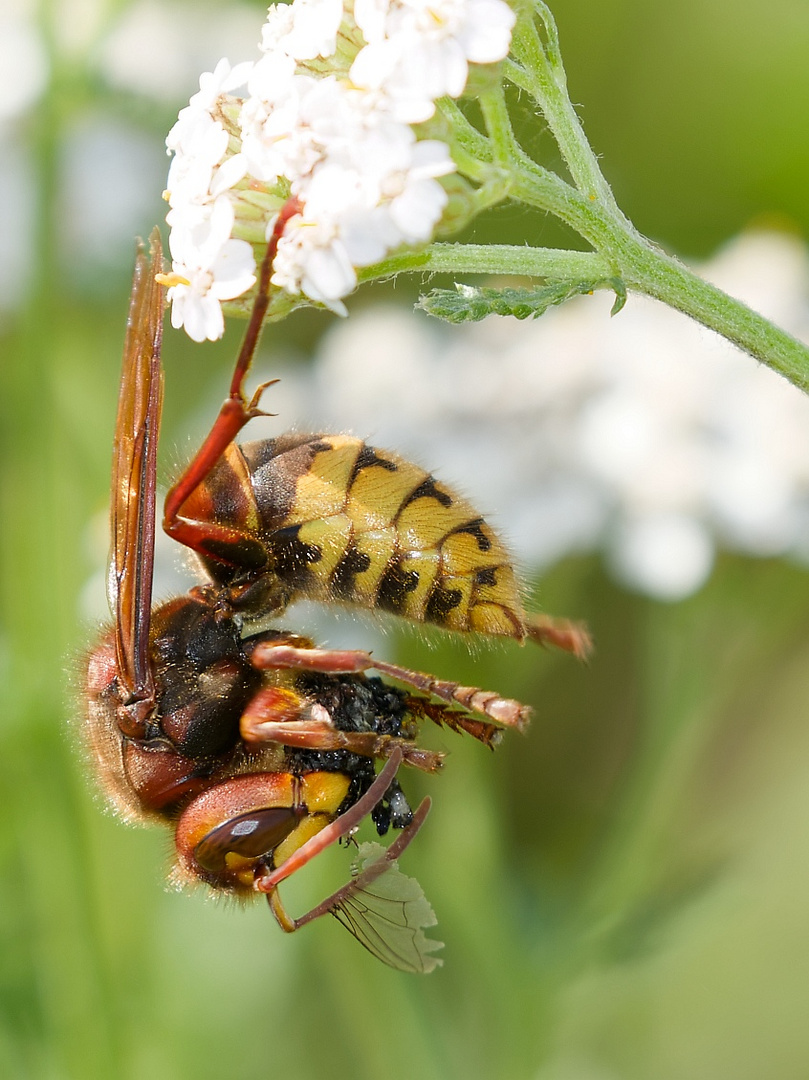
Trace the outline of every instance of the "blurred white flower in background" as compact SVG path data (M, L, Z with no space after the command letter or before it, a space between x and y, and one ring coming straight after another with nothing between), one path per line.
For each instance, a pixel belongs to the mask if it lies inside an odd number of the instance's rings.
M662 599L676 600L692 593L707 580L718 546L755 556L809 556L809 397L717 336L654 301L632 296L621 314L610 320L611 295L598 294L574 300L532 322L492 317L482 323L451 328L401 308L370 309L331 330L316 358L312 383L297 382L297 423L332 430L349 429L417 460L463 490L503 530L525 567L542 568L571 553L603 549L610 570L629 587ZM784 234L749 234L735 241L704 269L704 275L800 337L809 338L809 268L804 247Z
M256 9L245 4L214 5L138 0L113 13L108 5L93 3L57 4L46 10L32 0L0 1L0 67L5 81L0 113L0 313L12 309L26 296L32 268L35 200L39 182L28 126L19 120L36 105L49 83L51 62L48 51L72 70L85 72L117 90L141 95L158 105L179 100L196 88L200 72L214 65L224 50L238 55L254 48L257 18ZM165 156L157 141L133 120L123 116L114 95L97 94L92 109L81 109L74 100L67 108L76 108L76 121L65 125L59 180L59 245L76 278L99 288L98 268L120 267L123 252L131 253L133 237L146 229L155 212L156 195L164 184ZM50 22L54 37L48 41L42 27Z
M238 56L253 50L256 33L257 14L254 6L230 3L225 5L173 2L169 5L156 0L138 0L125 8L104 39L99 54L99 67L104 78L112 86L160 101L173 103L192 92L199 79L199 74L227 54Z
M36 26L35 6L20 0L12 5L0 5L0 70L3 76L4 92L0 101L0 268L0 314L12 309L26 297L33 268L33 262L30 239L35 215L35 190L32 181L31 149L27 142L17 136L17 119L33 107L47 85L49 70L47 52Z
M0 124L15 118L33 105L45 87L50 73L46 49L36 26L35 10L22 4L8 8L0 9L0 70L3 74L3 93L0 97Z

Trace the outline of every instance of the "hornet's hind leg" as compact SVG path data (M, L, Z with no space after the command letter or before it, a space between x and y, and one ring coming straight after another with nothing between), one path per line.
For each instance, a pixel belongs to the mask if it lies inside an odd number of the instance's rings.
M555 647L570 653L578 660L586 661L592 653L592 640L587 626L583 623L533 613L526 618L526 632L528 639L540 645Z

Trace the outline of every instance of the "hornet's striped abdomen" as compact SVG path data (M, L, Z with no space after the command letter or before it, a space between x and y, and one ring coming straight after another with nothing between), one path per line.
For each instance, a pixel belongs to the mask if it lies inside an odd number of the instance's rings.
M244 572L274 575L280 588L267 591L282 598L279 607L297 597L345 602L392 612L412 620L431 622L449 629L502 635L522 640L526 634L525 616L511 559L497 535L470 504L424 470L392 452L375 448L352 436L288 434L272 440L229 446L222 458L183 505L183 517L233 526L240 534L226 566L216 558L203 558L207 569L217 583L226 584Z

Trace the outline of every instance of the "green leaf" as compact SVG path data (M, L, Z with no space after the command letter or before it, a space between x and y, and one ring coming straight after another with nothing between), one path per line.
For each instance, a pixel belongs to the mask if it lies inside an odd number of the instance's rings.
M617 297L611 313L616 314L626 302L626 288L619 278L592 280L566 280L549 282L535 288L507 288L473 287L457 283L454 289L435 290L420 299L416 306L430 315L454 324L479 321L491 314L514 317L518 319L535 318L543 314L549 307L558 305L576 295L588 294L605 287L613 289Z

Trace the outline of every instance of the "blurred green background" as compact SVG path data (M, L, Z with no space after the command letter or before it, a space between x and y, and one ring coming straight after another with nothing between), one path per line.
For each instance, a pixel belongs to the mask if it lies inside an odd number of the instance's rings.
M607 579L597 558L569 559L541 582L545 608L589 619L599 648L591 666L505 647L470 655L464 643L389 639L388 651L406 662L505 692L534 704L537 718L526 740L510 739L496 757L451 736L429 736L453 752L444 776L429 782L407 776L408 791L434 795L434 814L403 864L423 885L438 914L446 966L426 979L397 974L379 965L328 920L285 939L261 905L246 911L164 889L169 840L160 831L128 829L104 812L87 778L75 731L75 673L96 630L80 614L79 596L97 566L91 523L106 506L110 449L134 236L163 216L164 134L196 83L168 61L164 87L150 96L118 84L116 64L161 83L159 40L133 41L104 66L102 43L127 12L125 3L43 2L31 11L51 77L26 109L0 117L3 269L0 455L0 671L0 1076L14 1078L387 1078L528 1077L547 1080L806 1078L809 1072L809 574L781 561L721 556L709 584L688 602L665 604L627 593ZM571 92L622 207L643 231L683 257L700 258L752 221L781 221L805 235L808 228L809 7L804 0L738 0L614 0L608 5L555 0ZM217 399L238 327L217 347L170 340L163 449L168 468L187 452L190 419ZM257 38L264 6L163 5L182 44L201 52L199 71L226 52L212 27L231 25ZM329 319L298 314L272 336L308 349ZM319 898L345 871L338 854L299 886L299 906ZM523 219L506 208L476 234L521 242ZM547 222L534 242L550 244L561 234ZM20 53L28 77L39 62Z

